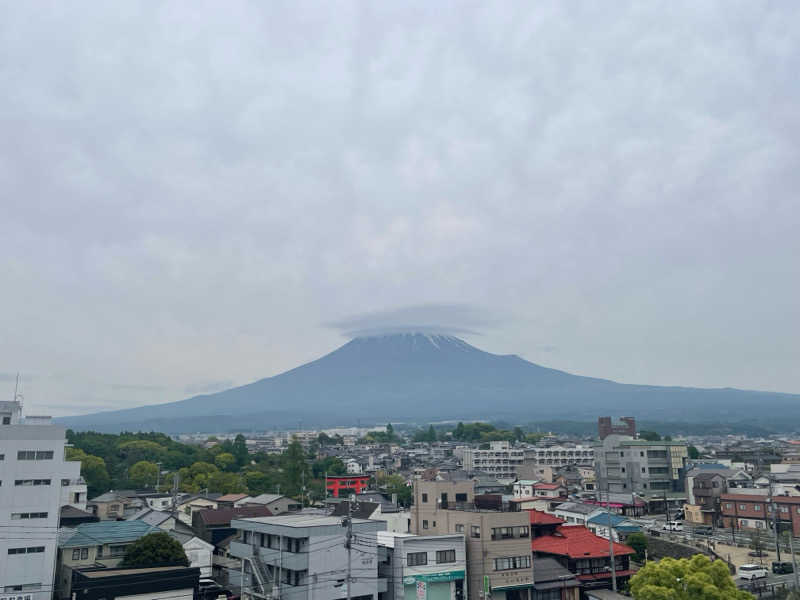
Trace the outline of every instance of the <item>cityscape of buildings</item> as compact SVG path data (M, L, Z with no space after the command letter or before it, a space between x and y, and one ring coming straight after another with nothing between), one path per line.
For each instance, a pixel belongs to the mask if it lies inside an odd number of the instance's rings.
M424 442L388 436L386 428L288 432L250 436L245 441L249 454L281 455L295 442L321 459L336 458L346 472L325 475L323 498L265 493L191 493L160 489L107 490L90 498L79 460L67 460L65 429L46 417L24 416L21 402L1 402L0 487L14 492L0 494L0 600L76 599L114 589L157 590L163 597L216 597L222 594L265 600L335 600L347 598L382 600L578 600L600 590L618 594L643 563L627 540L635 533L654 539L677 535L668 524L680 522L682 534L713 531L703 551L717 557L713 545L775 531L790 538L800 535L800 445L791 439L750 439L740 436L670 439L637 430L633 417L616 424L601 416L594 439L548 434L531 441L466 442L447 438ZM184 549L189 565L124 569L123 560L132 544L153 533L166 533ZM409 491L404 501L380 485L390 475ZM226 436L181 436L184 442L212 447ZM690 548L689 540L673 540L676 548ZM318 445L322 434L335 443Z

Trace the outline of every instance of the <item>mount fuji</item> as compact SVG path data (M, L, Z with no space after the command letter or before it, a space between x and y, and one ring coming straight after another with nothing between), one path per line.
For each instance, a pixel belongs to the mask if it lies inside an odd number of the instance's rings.
M534 364L514 355L498 355L485 352L452 335L408 332L357 337L327 355L283 373L239 387L169 403L58 419L72 429L112 432L148 430L175 432L254 430L295 427L301 420L304 426L352 425L360 420L365 423L408 422L423 423L442 420L504 420L523 423L556 418L593 421L601 414L630 414L654 420L727 421L749 419L767 410L800 419L800 395L721 388L710 389L622 384L608 380L579 376Z

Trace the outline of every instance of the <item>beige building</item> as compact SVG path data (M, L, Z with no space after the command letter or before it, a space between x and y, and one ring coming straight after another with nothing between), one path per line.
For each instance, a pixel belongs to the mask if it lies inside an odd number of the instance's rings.
M416 480L414 488L414 507L412 513L412 532L419 535L464 534L466 542L468 586L468 600L486 600L490 594L492 600L529 600L533 584L531 562L530 518L528 512L505 512L480 508L480 502L476 507L473 481L430 481Z

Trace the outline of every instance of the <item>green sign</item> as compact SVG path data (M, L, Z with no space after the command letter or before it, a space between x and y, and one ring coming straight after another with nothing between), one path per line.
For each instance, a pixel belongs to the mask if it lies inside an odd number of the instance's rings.
M465 570L457 570L455 571L451 571L426 574L422 574L404 577L403 582L406 585L411 585L417 582L435 583L436 582L446 582L455 580L464 579L465 575Z
M484 575L483 580L484 593L484 597L487 597L490 593L490 580L488 575Z

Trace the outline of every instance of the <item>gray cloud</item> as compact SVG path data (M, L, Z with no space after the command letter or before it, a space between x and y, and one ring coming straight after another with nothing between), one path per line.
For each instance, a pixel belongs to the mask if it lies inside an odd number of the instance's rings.
M800 186L800 6L795 3L709 2L643 3L502 3L225 3L75 3L6 3L0 7L0 180L4 214L0 224L0 361L6 371L71 374L66 379L26 381L26 401L115 407L179 399L187 381L252 381L317 357L341 343L338 331L320 325L381 307L443 305L484 306L492 314L514 315L485 332L478 344L492 352L515 353L557 368L633 382L756 388L800 392L800 294L797 190ZM110 390L107 381L162 386L164 391Z
M432 304L419 306L405 307L367 313L328 323L327 326L337 330L347 337L353 337L391 333L407 332L436 333L458 335L478 335L489 328L496 327L501 321L500 317L483 308L457 304L443 305Z

